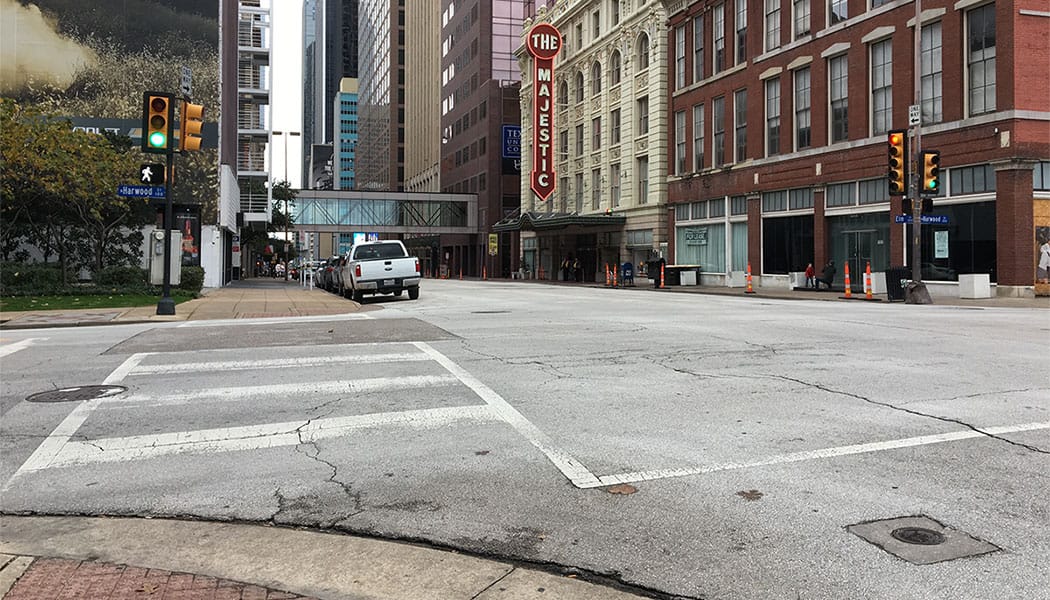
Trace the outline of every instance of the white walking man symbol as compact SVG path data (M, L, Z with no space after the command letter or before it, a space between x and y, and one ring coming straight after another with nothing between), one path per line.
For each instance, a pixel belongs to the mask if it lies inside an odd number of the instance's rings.
M153 175L152 169L150 165L147 165L142 168L141 173L141 183L151 183Z

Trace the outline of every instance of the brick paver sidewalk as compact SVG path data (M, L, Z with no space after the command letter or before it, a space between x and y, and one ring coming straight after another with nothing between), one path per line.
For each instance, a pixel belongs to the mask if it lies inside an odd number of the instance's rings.
M242 583L205 576L97 562L50 558L41 558L34 561L2 600L249 600L317 600L301 596Z

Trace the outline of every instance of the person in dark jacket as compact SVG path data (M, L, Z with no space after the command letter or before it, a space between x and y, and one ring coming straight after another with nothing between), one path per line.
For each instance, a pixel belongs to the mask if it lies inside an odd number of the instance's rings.
M830 259L823 269L821 276L816 279L816 286L819 291L820 287L820 283L824 283L830 291L836 271L835 265L833 261Z

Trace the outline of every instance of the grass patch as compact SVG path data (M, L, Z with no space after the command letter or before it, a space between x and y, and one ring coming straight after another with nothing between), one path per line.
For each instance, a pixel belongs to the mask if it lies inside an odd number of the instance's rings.
M0 298L0 311L36 311L82 309L121 308L152 305L158 304L160 295L132 294L102 294L100 295L38 296L16 296ZM172 297L176 304L193 299L195 295L188 293L183 293L173 290Z

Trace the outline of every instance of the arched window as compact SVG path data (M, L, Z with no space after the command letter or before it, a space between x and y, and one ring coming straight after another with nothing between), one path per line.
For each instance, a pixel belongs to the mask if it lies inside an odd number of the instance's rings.
M581 70L576 75L575 86L576 84L576 102L583 102L585 94L585 89L584 76Z
M596 60L592 66L591 75L591 79L592 95L597 95L601 92L602 84L602 75L601 64Z
M558 90L558 97L557 101L560 108L567 108L569 101L569 92L568 85L567 81L563 80L560 84Z
M621 80L622 60L619 50L615 50L611 56L611 76L610 85L615 85L619 84Z
M639 37L637 45L637 56L636 54L638 68L639 70L648 68L650 59L649 44L649 38L647 34L643 33Z

